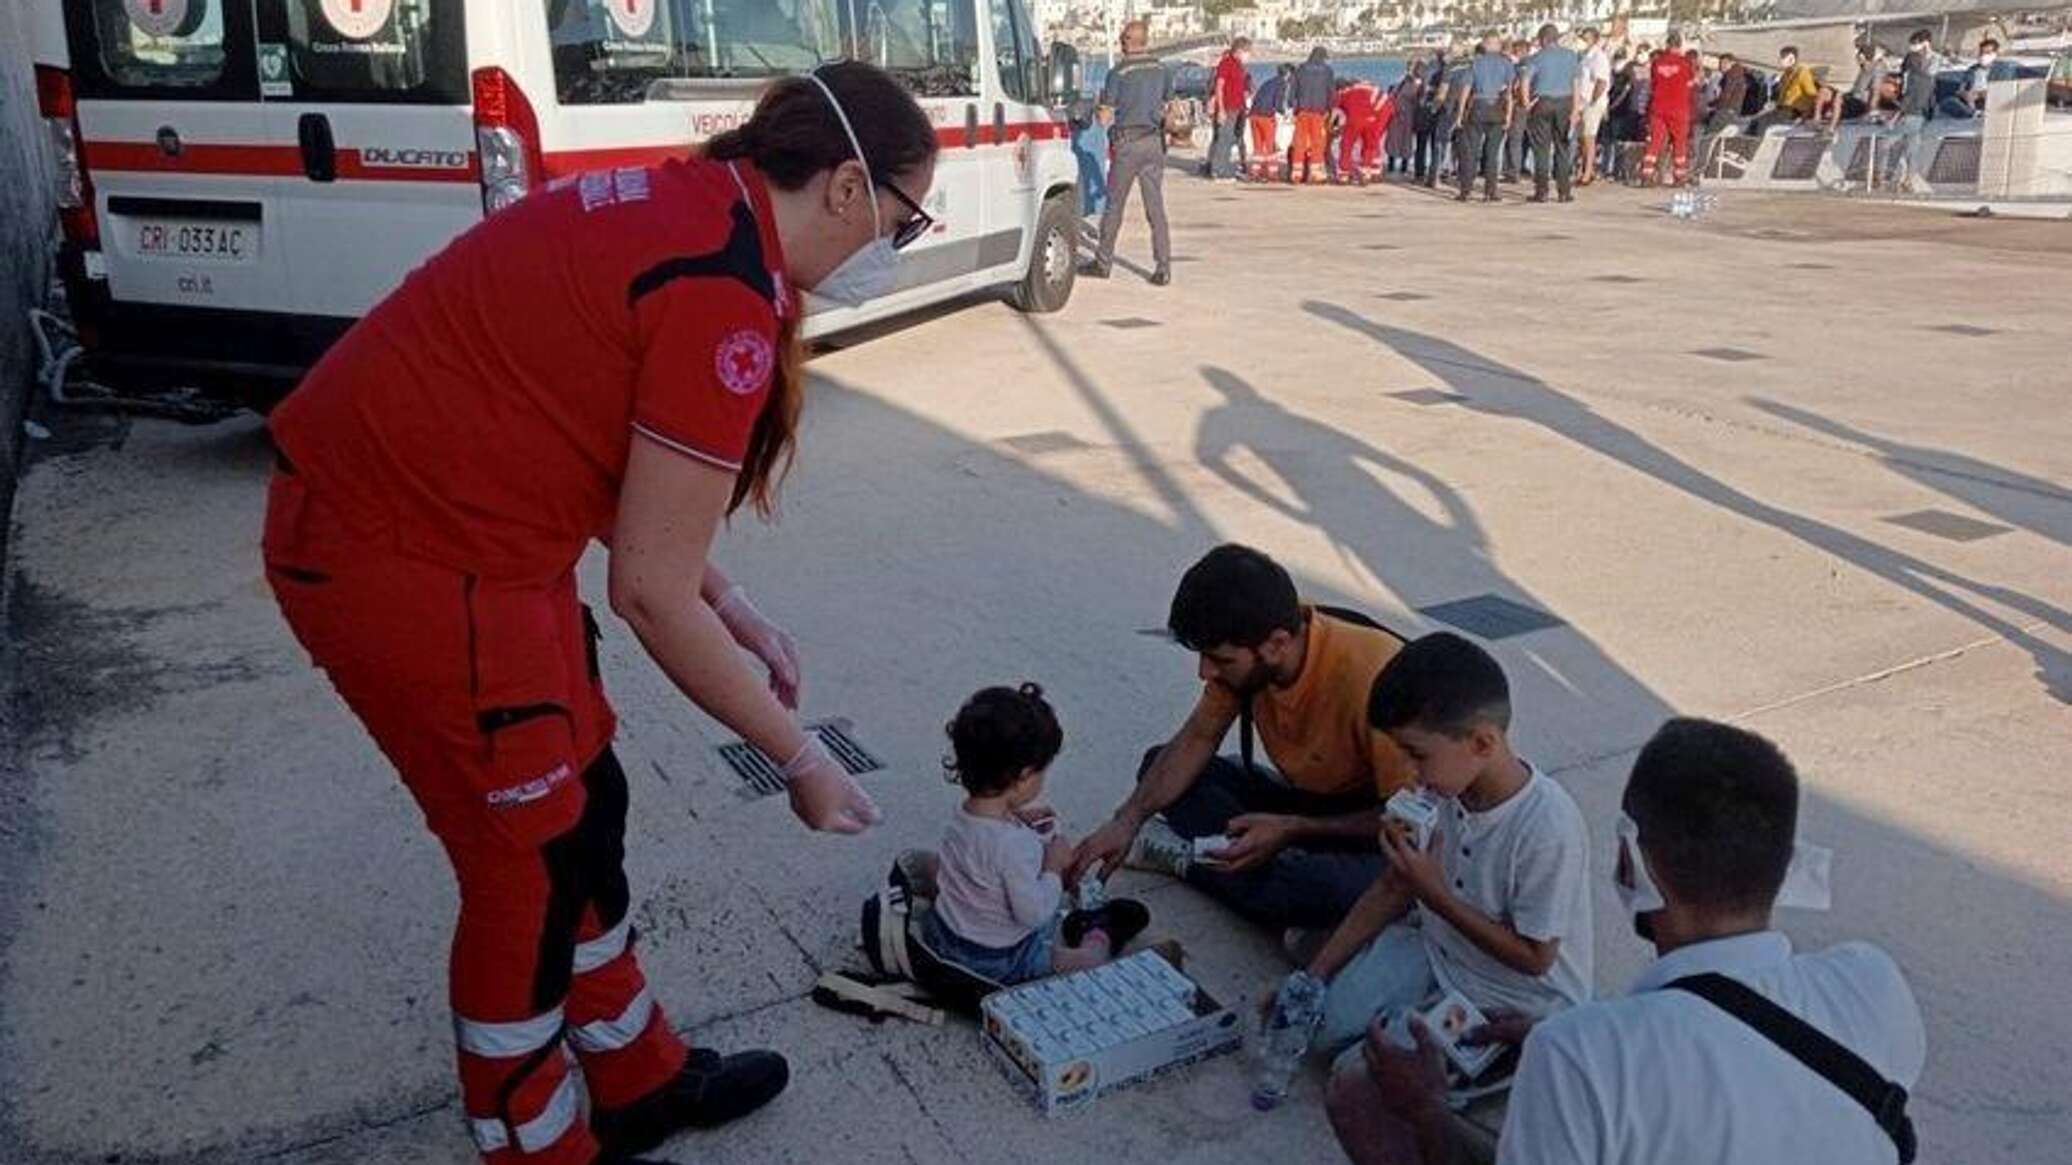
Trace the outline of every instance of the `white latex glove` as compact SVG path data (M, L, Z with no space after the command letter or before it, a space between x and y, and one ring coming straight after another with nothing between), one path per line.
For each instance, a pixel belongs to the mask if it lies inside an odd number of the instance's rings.
M771 691L787 710L796 710L800 687L800 664L797 643L791 635L765 617L750 601L743 587L735 584L713 606L714 611L736 642L760 660L769 671Z
M848 834L860 834L881 820L881 813L854 778L833 759L818 740L809 738L807 745L783 767L791 804L797 817L811 828L820 831Z

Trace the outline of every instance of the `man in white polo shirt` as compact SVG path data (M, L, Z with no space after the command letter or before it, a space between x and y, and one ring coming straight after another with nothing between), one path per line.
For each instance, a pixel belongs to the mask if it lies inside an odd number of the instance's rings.
M1498 1165L1653 1165L1769 1165L1792 1160L1834 1165L1882 1165L1911 1160L1913 1136L1903 1105L1924 1064L1926 1037L1918 1005L1890 956L1864 942L1799 956L1769 921L1793 861L1798 801L1797 774L1776 746L1751 732L1703 720L1677 719L1664 726L1640 753L1624 794L1617 882L1639 933L1654 944L1660 956L1623 998L1578 1006L1537 1024L1526 1039L1497 1152ZM1435 1048L1420 1035L1421 1054L1399 1052L1377 1031L1364 1046L1373 1088L1362 1096L1334 1088L1331 1116L1349 1156L1356 1162L1454 1162L1463 1149L1444 1105ZM1817 1073L1799 1053L1827 1062Z

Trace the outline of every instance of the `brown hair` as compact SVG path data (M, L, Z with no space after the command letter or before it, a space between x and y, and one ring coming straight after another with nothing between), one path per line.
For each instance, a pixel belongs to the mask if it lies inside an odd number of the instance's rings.
M855 158L856 152L828 96L808 77L788 77L767 88L747 122L710 140L703 151L710 160L747 160L776 188L794 192L817 175ZM939 149L934 129L912 96L886 72L864 63L845 61L820 66L814 73L839 101L862 148L873 182L881 184L930 161ZM798 318L793 312L784 318L779 337L780 357L766 404L754 427L729 506L730 514L747 502L766 518L774 509L776 493L794 455L797 424L803 401L803 349L798 340Z

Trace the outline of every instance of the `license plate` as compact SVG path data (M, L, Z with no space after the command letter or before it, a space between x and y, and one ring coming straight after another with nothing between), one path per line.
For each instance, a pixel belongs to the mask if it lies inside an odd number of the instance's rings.
M245 264L255 261L259 235L257 224L230 222L145 221L137 224L136 247L140 256L204 260L233 264Z

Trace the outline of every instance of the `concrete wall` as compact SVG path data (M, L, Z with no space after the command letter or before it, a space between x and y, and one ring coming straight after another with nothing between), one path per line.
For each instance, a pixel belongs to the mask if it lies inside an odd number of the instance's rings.
M46 294L53 218L52 189L44 126L36 103L31 46L36 43L44 0L0 0L0 557L5 555L8 516L22 439L21 418L34 370L36 351L26 323L26 310L43 302Z

